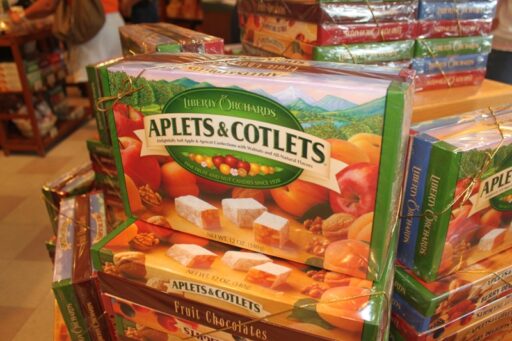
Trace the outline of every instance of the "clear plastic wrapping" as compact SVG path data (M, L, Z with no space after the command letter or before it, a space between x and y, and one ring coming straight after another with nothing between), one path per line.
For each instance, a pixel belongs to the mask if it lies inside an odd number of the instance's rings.
M205 53L222 54L224 45L223 39L167 23L158 23L154 24L138 24L126 25L119 28L123 53L125 56L135 54L157 52L190 52Z

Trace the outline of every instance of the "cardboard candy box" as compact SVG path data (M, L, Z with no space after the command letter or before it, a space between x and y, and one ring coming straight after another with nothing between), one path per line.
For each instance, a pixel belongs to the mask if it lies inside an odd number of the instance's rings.
M120 59L120 58L103 62L87 66L86 69L89 87L92 99L91 105L95 119L99 137L101 143L105 145L112 146L112 140L109 132L105 114L98 106L98 100L105 96L98 71L100 67L108 65Z
M368 23L398 21L412 21L416 19L416 14L419 1L374 2L335 2L282 0L278 1L266 0L243 0L238 2L238 10L242 13L248 13L273 16L300 21L322 24L326 23L343 24Z
M393 300L394 300L393 310L395 314L400 316L418 332L424 332L443 325L453 320L457 320L464 325L482 318L506 305L510 305L512 292L512 286L510 281L512 274L512 268L509 261L512 254L512 249L503 252L434 282L426 283L414 275L408 270L399 266L395 271L395 276ZM452 328L460 327L460 325L454 324ZM442 332L446 332L446 327Z
M282 34L246 29L242 31L241 39L243 43L247 43L261 50L267 51L275 55L283 56L288 58L299 59L338 62L360 64L375 64L383 62L409 60L413 58L414 44L414 40L406 40L383 42L362 43L356 44L320 46L288 37Z
M56 179L49 182L42 186L43 197L49 216L51 225L55 235L57 235L58 221L60 203L62 199L87 192L91 189L94 181L94 174L90 162L70 170Z
M454 37L477 36L486 36L491 34L492 28L492 18L487 19L465 20L421 20L417 22L417 33L419 38L445 38Z
M87 147L93 170L94 170L96 174L101 174L106 175L111 177L115 177L117 171L113 154L112 146L105 144L98 140L93 140L91 139L86 141Z
M479 54L487 54L491 51L492 45L492 36L476 36L474 37L463 37L434 39L419 39L416 43L414 53L414 57L419 58L444 57L454 55Z
M133 57L102 70L104 82L110 82L111 93L118 93L126 78L138 76L136 86L142 86L135 99L129 96L114 105L110 113L112 134L120 143L114 145L122 196L128 211L144 220L166 227L271 255L336 271L363 278L379 278L387 258L391 229L396 222L403 161L404 141L410 118L410 86L408 73L400 77L400 71L375 68L367 69L328 63L319 64L251 57L193 63L202 56L190 55L191 61L184 64L187 54ZM138 116L130 118L126 111L136 112ZM387 158L380 159L381 151Z
M298 337L302 340L382 340L386 332L390 307L388 306L394 255L389 258L381 281L373 282L270 257L150 224L142 221L129 221L93 247L93 260L103 293L126 301L145 306L161 313L188 320L224 332L255 340L272 340ZM394 251L395 237L390 247Z
M185 339L213 341L242 341L250 339L234 336L226 332L216 330L182 318L160 312L153 309L114 297L104 295L103 297L107 310L114 318L114 322L117 336L125 336L133 339L168 340L168 338L175 340L181 340Z
M512 246L512 232L510 228L511 210L508 199L510 187L508 175L512 150L510 144L511 136L507 128L512 118L512 110L508 107L502 107L489 110L483 110L462 115L458 122L423 131L413 137L413 147L416 141L422 141L418 148L411 151L411 161L419 152L421 162L417 164L410 163L408 177L414 177L417 181L409 182L405 189L406 196L404 201L408 206L411 202L407 197L421 188L424 193L422 198L417 198L414 205L421 214L406 214L417 222L402 226L400 247L409 250L400 257L422 278L429 281L454 272L500 252Z
M423 20L459 20L482 19L494 19L497 2L496 0L479 0L468 2L429 0L421 0L419 6L418 19Z
M443 327L436 328L423 333L418 333L400 317L394 314L392 316L392 321L390 335L390 341L431 341L440 339L450 341L472 341L495 340L508 340L512 331L512 325L511 321L512 311L509 304L502 309L489 314L486 318L481 319L457 329L453 330L449 333L445 333Z
M153 23L149 24L138 24L121 26L119 30L124 56L135 54L158 52L185 52L208 53L220 54L223 53L224 44L223 39L213 36L168 23Z
M412 67L417 73L417 75L432 74L438 74L442 72L447 73L470 71L477 69L486 69L488 54L469 54L467 55L457 55L445 57L427 58L417 58L413 60Z
M468 71L455 72L419 75L416 77L415 84L415 88L416 92L456 87L465 86L478 85L482 83L485 78L486 72L485 68L481 69L477 69Z
M59 225L56 248L52 288L72 340L111 340L106 319L92 275L92 267L90 255L90 247L106 236L106 221L102 193L90 193L92 194L64 199L61 204L59 215Z
M415 21L369 23L359 24L341 24L323 23L319 24L278 17L253 14L251 13L240 13L240 25L246 30L258 31L264 33L271 33L283 35L290 39L295 39L308 43L322 46L371 42L388 41L412 39L415 37L416 25Z
M455 305L445 316L434 319L426 318L409 305L399 294L393 294L393 316L400 320L400 324L408 324L407 329L412 331L416 334L435 334L436 338L440 338L442 336L451 335L470 323L475 323L498 311L502 310L506 307L511 305L512 301L512 293L484 306L470 311L463 314L462 309Z

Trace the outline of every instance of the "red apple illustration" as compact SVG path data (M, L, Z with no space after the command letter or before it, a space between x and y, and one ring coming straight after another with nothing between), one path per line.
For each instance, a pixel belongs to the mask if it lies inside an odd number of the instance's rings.
M279 207L286 212L295 216L301 216L314 206L327 202L328 196L328 192L324 187L300 180L295 180L294 182L282 187L271 189L270 193L273 199Z
M133 131L139 130L144 128L143 117L142 113L127 105L122 103L116 103L113 108L115 122L116 124L118 137L127 136L137 138Z
M121 157L124 170L135 183L139 187L143 186L147 184L155 191L159 188L161 180L161 175L160 166L156 158L152 156L146 156L142 157L140 156L142 144L134 138L130 137L122 137L118 139L121 151Z
M239 169L241 168L246 170L248 173L250 170L250 164L249 162L240 160L241 161L238 161L236 168Z
M163 188L170 197L175 198L181 196L188 195L192 195L197 196L199 193L199 188L197 185L197 176L183 168L176 162L170 162L165 164L161 168L162 180L163 184Z
M374 211L378 176L378 166L370 163L356 163L348 166L338 173L337 178L340 190L340 193L330 191L330 203L331 207L334 212L345 212L357 217L368 212Z
M212 159L212 161L216 168L219 168L221 164L225 163L224 161L224 157L220 156L214 156Z
M178 331L177 322L175 318L174 317L160 314L158 314L157 317L158 323L167 330L173 332L174 332Z
M229 154L225 156L224 161L224 162L232 168L236 168L237 165L239 161L237 158L232 155Z
M212 194L222 194L226 192L231 189L232 189L232 186L227 185L209 180L206 179L202 177L198 176L196 181L200 191L201 192Z

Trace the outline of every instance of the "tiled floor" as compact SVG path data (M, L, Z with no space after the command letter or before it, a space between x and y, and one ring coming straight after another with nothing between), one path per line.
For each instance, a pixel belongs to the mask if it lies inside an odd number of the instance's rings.
M52 268L43 242L51 236L51 232L47 213L42 199L41 190L43 183L70 169L87 161L88 157L85 140L96 136L95 122L91 121L55 147L43 158L33 155L22 155L16 154L6 157L0 152L0 341L14 340L27 341L52 340L53 326L53 295L50 288L51 284Z

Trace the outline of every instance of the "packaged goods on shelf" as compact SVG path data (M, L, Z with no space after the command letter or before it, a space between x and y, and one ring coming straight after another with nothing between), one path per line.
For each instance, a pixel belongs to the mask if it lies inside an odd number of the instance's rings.
M458 20L481 19L494 19L497 2L496 0L481 0L460 2L456 1L420 0L418 14L418 19L423 20Z
M223 39L167 23L156 23L152 24L142 24L126 25L119 28L120 37L124 55L128 55L157 52L186 52L207 53L222 54L224 46Z
M469 71L477 69L485 69L487 62L488 54L467 54L465 55L456 55L444 57L424 58L420 58L412 60L412 66L418 75L431 74L438 74L442 72L449 73Z
M224 341L241 341L249 339L231 335L227 332L202 325L196 322L172 315L166 314L156 310L114 297L104 295L105 304L107 308L114 317L117 335L129 337L136 339L158 339L167 340L168 338L181 340L189 338L193 340Z
M465 20L421 20L417 22L417 32L418 38L446 38L453 37L476 36L486 36L491 34L492 26L492 18L487 19Z
M92 188L95 175L90 163L86 163L67 172L56 179L48 182L42 188L43 196L53 230L55 235L57 235L57 231L59 212L60 203L62 199L88 192Z
M442 57L454 55L477 54L485 54L490 52L492 47L492 36L479 36L475 37L463 37L434 39L418 39L414 51L414 58Z
M258 31L247 30L243 30L242 37L242 42L273 54L295 59L299 59L341 62L359 64L374 64L383 62L409 60L413 58L414 44L414 40L392 41L343 45L319 46L284 36L284 35Z
M512 310L510 304L506 304L504 308L498 311L493 311L491 307L488 315L482 319L478 319L471 323L467 324L461 321L462 326L458 329L450 330L446 333L443 326L438 327L422 333L417 332L399 316L392 314L392 321L390 335L390 341L431 341L440 339L445 340L467 341L482 340L508 340L512 331L512 322L511 324ZM482 311L485 313L488 311Z
M250 13L254 14L267 15L300 21L315 23L320 23L347 24L404 21L415 21L419 1L374 2L360 2L356 3L346 2L301 1L287 0L276 1L270 0L242 0L238 2L238 10L242 13Z
M371 22L367 23L347 24L335 24L328 22L320 24L272 16L240 13L240 24L245 30L250 31L273 34L278 34L291 40L296 40L321 46L387 41L414 39L416 30L416 21L381 22L377 23Z
M238 8L242 33L242 44L249 50L256 48L254 52L265 51L275 55L298 59L324 60L348 63L376 64L382 62L403 61L412 59L412 46L417 35L416 16L418 1L403 1L389 2L385 1L359 2L290 1L272 1L244 0L239 2Z
M250 57L208 61L210 57L198 55L159 55L132 56L100 70L104 81L110 83L110 93L117 94L130 76L141 89L136 96L126 97L114 105L109 117L112 136L121 142L113 144L122 196L128 214L185 232L290 260L369 279L380 278L389 250L386 246L391 238L391 228L395 223L404 162L405 139L410 119L412 92L409 73L392 69ZM138 118L127 119L126 110L138 113ZM346 201L347 196L357 198L356 202ZM238 216L250 217L242 223ZM381 151L387 158L380 159Z
M105 211L102 193L89 193L91 194L64 199L61 203L59 214L59 223L52 288L67 327L69 331L74 331L69 335L74 340L111 340L107 322L108 317L104 312L97 289L95 281L92 276L92 269L90 247L105 237L107 233Z
M442 73L423 75L417 75L415 83L415 91L421 91L434 90L464 86L477 85L481 84L485 78L486 72L486 68L478 69L460 72Z
M412 68L416 70L417 74L416 83L416 90L419 91L453 87L468 85L477 85L481 83L485 77L485 72L488 54L491 50L492 36L473 36L469 37L456 37L437 39L420 39L416 41L416 45L414 53L415 58L412 63Z
M400 316L419 333L433 329L458 319L458 323L452 324L451 330L457 329L464 325L485 317L491 312L497 311L511 303L512 286L510 280L512 276L512 267L509 261L512 254L512 250L510 249L430 283L426 283L413 274L410 270L397 266L395 276L393 300L394 300L393 311L396 315Z
M304 340L382 340L386 334L390 307L388 306L394 255L393 250L386 262L381 281L374 282L266 256L144 222L131 219L93 248L93 260L102 291L105 295L143 306L172 317L191 321L212 329L250 339L265 339L272 340L296 338ZM130 309L120 309L125 317L135 319ZM389 247L394 250L395 237ZM156 324L148 325L153 328L159 328Z
M400 256L419 276L428 281L444 276L502 251L512 246L512 233L509 227L511 218L509 200L510 190L508 173L512 154L510 145L511 135L506 128L512 120L512 111L510 107L498 107L490 110L486 109L455 117L447 123L431 129L424 130L412 137L413 149L410 154L410 161L423 160L417 164L410 163L408 178L413 177L419 181L408 181L404 191L405 195L404 206L410 203L410 193L423 193L423 197L415 202L416 211L421 213L405 220L401 230L400 247L409 250Z

